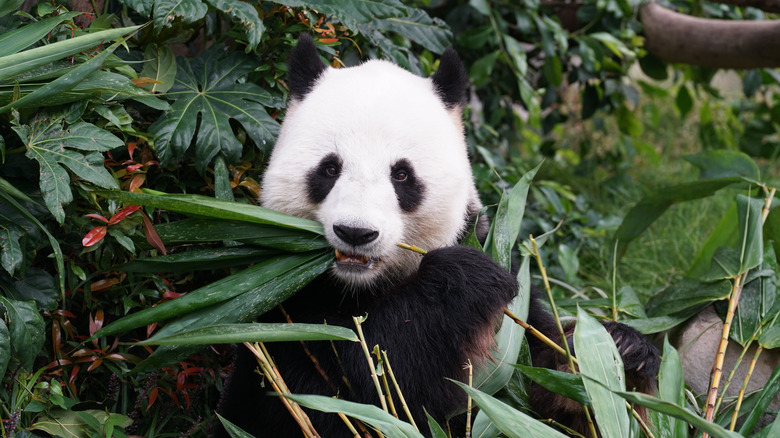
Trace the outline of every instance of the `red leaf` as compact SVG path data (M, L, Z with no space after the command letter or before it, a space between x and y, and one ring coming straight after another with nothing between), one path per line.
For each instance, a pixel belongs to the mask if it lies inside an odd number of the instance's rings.
M131 214L139 210L142 207L135 205L127 206L112 216L108 223L111 225L117 224Z
M164 255L167 255L167 252L162 241L159 236L156 232L151 222L146 215L147 214L142 214L144 225L145 231L145 235L147 240L153 247L159 251Z
M104 279L93 282L90 286L90 290L93 292L100 291L107 289L114 285L119 283L121 281L117 278L107 278L109 279Z
M320 42L328 44L329 43L334 43L339 41L339 39L337 38L322 38L318 40L320 41Z
M82 245L85 247L93 246L105 237L107 230L107 226L98 226L89 231L86 236L82 240Z
M158 324L158 323L155 322L147 325L147 338L151 337L152 334L156 328Z
M131 159L132 159L134 151L136 148L137 147L137 143L135 142L128 142L127 145L128 152Z
M89 324L89 333L91 337L94 333L102 327L104 322L104 315L102 309L98 309L94 318L94 320L90 313Z
M171 291L168 291L164 292L160 301L161 302L169 301L173 299L177 298L183 295L185 295L185 293L178 293Z
M102 358L98 358L92 362L89 366L87 370L90 371L94 370L102 364Z
M131 181L129 183L127 187L127 191L132 192L136 192L141 186L145 182L146 174L142 173L135 175Z
M138 164L127 165L126 169L128 172L133 172L137 170L142 167L143 167L143 164L138 163Z
M104 221L102 222L107 223L110 221L103 216L99 214L93 213L89 214L87 214L84 216Z
M159 392L159 388L156 387L150 391L149 398L149 403L146 410L148 411L152 406L156 400L157 397Z

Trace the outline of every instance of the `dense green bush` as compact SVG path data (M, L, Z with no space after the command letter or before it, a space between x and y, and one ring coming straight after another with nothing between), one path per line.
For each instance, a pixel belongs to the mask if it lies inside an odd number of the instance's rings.
M126 436L203 436L210 421L230 354L227 348L183 345L180 334L194 328L213 343L222 333L209 328L216 322L249 322L324 270L331 260L317 224L255 208L263 166L282 121L287 94L284 61L301 32L316 34L321 55L334 67L354 65L370 57L388 58L418 74L431 74L443 49L453 44L468 66L472 84L466 127L479 187L493 214L525 219L498 233L521 235L513 259L536 258L534 272L547 265L561 311L573 315L585 296L589 307L653 334L677 325L709 303L728 298L737 279L760 311L738 313L732 340L777 348L776 258L774 251L780 227L772 185L778 184L776 157L780 74L771 69L747 71L735 79L743 91L734 97L711 85L715 70L666 65L645 52L634 4L618 0L569 4L501 1L325 1L121 0L92 3L100 9L83 15L64 2L41 2L21 11L22 0L0 4L0 356L2 436ZM670 205L720 195L711 212L723 217L714 229L709 218L694 224L684 214L680 235L693 231L705 237L675 261L687 265L669 278L644 282L624 272L646 230ZM508 431L508 422L522 417L513 408L525 408L523 386L532 372L519 373L504 366L501 376L479 387L514 406L501 405L483 393L472 393L483 412L474 426ZM682 153L698 153L687 158L700 178L644 183L641 166L661 169ZM660 397L684 407L674 349L666 345ZM732 436L684 411L638 395L624 394L626 399L674 416L718 436ZM679 1L681 9L723 18L764 18L752 9ZM498 344L517 357L519 330L509 323ZM760 414L776 392L779 377L752 399ZM687 436L686 429L660 413L651 419L657 427ZM485 248L507 266L511 248ZM692 147L670 136L693 128ZM233 290L213 302L202 299L214 290ZM622 415L613 421L596 418L602 428L626 422ZM522 416L526 428L553 431ZM547 158L530 186L531 171L543 157ZM741 432L746 437L755 421L751 414ZM544 246L535 250L525 236L531 234ZM580 326L589 327L588 315L579 314ZM768 216L758 223L765 198ZM738 150L759 158L759 165Z

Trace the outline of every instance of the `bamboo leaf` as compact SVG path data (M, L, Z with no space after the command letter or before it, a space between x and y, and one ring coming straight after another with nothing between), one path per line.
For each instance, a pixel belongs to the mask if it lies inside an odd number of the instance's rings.
M762 211L764 204L763 199L750 197L743 195L737 195L737 202L740 236L740 274L761 264L763 259L763 235L762 230L763 226L762 215Z
M658 379L658 396L661 400L683 406L685 402L683 371L680 358L678 352L668 341L668 337L664 338L663 352ZM661 431L671 438L687 438L688 434L687 431L688 427L686 423L674 417L655 411L650 411L651 418L655 418L655 423Z
M492 397L476 389L470 387L460 382L453 382L465 390L480 408L490 418L497 429L510 438L565 438L565 435L543 424L527 415Z
M361 404L329 397L317 395L284 395L282 396L294 401L302 406L324 412L335 413L341 413L357 419L364 423L368 424L375 428L388 438L422 438L423 436L408 423L402 421L374 405Z
M590 399L596 421L601 435L605 438L624 438L630 436L629 429L630 425L629 416L624 401L611 391L625 391L625 378L622 360L612 338L601 323L581 309L578 309L577 320L573 337L581 374L589 378L583 380L584 385ZM601 383L597 385L594 380Z
M69 20L81 14L81 12L67 12L56 16L47 18L34 22L12 31L3 33L0 37L0 62L2 62L2 57L16 53L28 47L47 35L51 30L61 23Z
M254 437L241 429L223 417L221 415L217 414L218 419L222 424L226 432L233 438L254 438Z
M719 178L695 181L681 184L663 189L647 196L641 200L627 213L615 235L618 242L618 255L622 256L630 242L637 237L669 208L674 203L704 198L710 196L722 188L735 184L745 182L745 178L737 177L725 177Z
M198 249L175 254L150 258L135 259L119 266L115 269L127 272L189 272L199 270L209 270L227 267L245 265L258 262L278 253L272 250L249 247L231 247L227 248L220 248Z
M95 32L27 50L0 58L0 81L11 79L23 72L52 63L52 62L95 47L106 41L110 41L132 33L142 26L132 26Z
M731 290L731 283L726 280L722 280L711 283L704 283L693 280L685 279L669 287L649 299L646 306L647 315L651 317L674 315L687 309L693 308L719 300L727 298Z
M333 254L324 254L287 273L283 276L273 278L267 282L228 301L192 312L166 325L155 336L169 336L183 330L223 323L250 322L254 321L263 314L288 298L312 280L323 273L333 262ZM199 351L203 347L183 345L185 346L162 346L156 349L154 353L135 368L134 372L148 372L183 360Z
M168 319L223 302L256 288L260 287L271 280L316 258L321 254L304 253L284 256L277 256L225 278L216 281L180 297L124 317L99 330L92 338L108 336L126 332L132 329Z
M121 201L127 204L131 204L157 208L192 215L248 222L306 231L321 235L325 235L321 225L317 222L288 215L262 207L221 200L198 195L188 195L166 194L158 192L135 193L120 191L97 191L96 193L107 198Z
M252 323L242 324L221 324L199 327L189 330L185 330L169 336L155 336L147 340L137 343L141 345L192 345L255 342L311 341L326 340L342 340L358 342L358 338L352 330L338 326L318 324Z
M590 405L590 401L581 376L561 371L545 368L534 367L517 364L516 367L526 376L543 387L555 393L576 401L581 404L586 405Z

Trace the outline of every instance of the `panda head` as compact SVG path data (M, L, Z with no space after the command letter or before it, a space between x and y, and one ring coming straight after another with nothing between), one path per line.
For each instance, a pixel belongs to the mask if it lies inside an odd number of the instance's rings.
M397 243L413 244L428 250L456 244L467 228L469 220L481 207L473 181L461 119L467 83L466 72L456 53L450 49L444 52L437 72L429 78L421 78L389 62L374 59L356 67L337 69L328 67L321 61L311 38L304 34L293 51L289 61L288 82L291 98L283 125L263 179L261 200L264 206L285 213L318 221L323 224L327 239L336 251L336 261L331 271L346 285L359 289L369 289L375 285L400 281L417 271L420 255L398 247Z

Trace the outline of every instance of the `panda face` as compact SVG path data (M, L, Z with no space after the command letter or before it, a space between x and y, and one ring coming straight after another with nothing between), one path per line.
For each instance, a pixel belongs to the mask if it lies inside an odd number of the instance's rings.
M262 202L264 206L286 213L319 221L323 224L327 239L336 252L336 261L331 271L347 285L361 289L402 280L417 270L421 258L418 254L397 247L397 243L413 244L428 249L456 244L465 227L470 209L480 208L473 182L460 120L460 106L448 106L433 80L416 76L386 61L370 61L358 67L342 69L320 69L312 82L291 91L293 97L263 181Z

